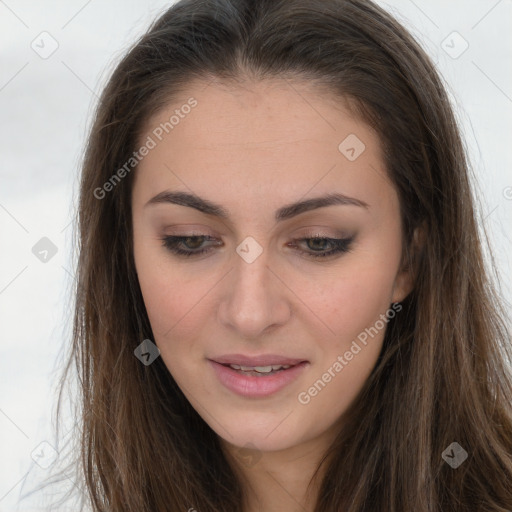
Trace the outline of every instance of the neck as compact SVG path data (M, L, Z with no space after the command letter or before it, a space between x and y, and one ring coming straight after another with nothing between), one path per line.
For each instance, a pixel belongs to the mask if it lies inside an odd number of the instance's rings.
M235 471L239 476L243 487L245 499L244 512L281 512L285 510L289 512L313 512L317 499L320 484L324 475L325 467L320 468L312 483L312 478L324 454L329 448L332 437L326 438L325 433L322 437L311 440L296 446L277 451L262 452L251 445L242 449L221 439L221 443L233 463Z

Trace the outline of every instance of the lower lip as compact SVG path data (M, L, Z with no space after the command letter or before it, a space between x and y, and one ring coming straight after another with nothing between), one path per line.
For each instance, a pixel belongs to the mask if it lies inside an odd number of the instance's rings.
M276 393L298 378L298 377L310 363L303 362L289 368L267 376L257 376L245 375L229 367L216 362L209 360L220 382L229 390L239 395L246 397L265 397Z

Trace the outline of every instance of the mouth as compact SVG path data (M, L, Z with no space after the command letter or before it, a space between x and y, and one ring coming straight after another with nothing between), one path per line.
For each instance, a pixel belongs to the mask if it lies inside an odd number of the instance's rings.
M270 354L264 354L253 356L238 354L227 354L210 358L213 361L225 365L232 365L249 367L253 368L257 367L278 366L293 366L304 362L308 362L307 360L280 355Z
M254 356L250 356L239 354L231 354L220 356L210 360L214 362L230 368L242 374L257 377L272 375L289 369L299 364L309 362L303 359L291 358L286 356L269 354Z
M288 369L296 365L279 365L257 366L252 367L250 366L245 366L234 364L225 364L222 366L227 366L241 374L250 376L259 377L272 375Z
M306 360L272 355L250 357L239 355L230 355L208 360L221 384L234 393L247 397L264 397L276 393L294 381L310 363Z

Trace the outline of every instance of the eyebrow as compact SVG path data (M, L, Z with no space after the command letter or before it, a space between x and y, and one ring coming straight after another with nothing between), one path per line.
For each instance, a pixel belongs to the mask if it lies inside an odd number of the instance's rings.
M286 205L278 209L275 213L275 221L284 221L305 212L324 207L335 205L345 205L356 206L368 209L369 205L361 200L338 193L333 193L326 195L297 202ZM214 203L198 196L192 193L164 190L149 200L144 206L169 203L193 208L208 215L212 215L227 220L229 219L228 211L220 205Z

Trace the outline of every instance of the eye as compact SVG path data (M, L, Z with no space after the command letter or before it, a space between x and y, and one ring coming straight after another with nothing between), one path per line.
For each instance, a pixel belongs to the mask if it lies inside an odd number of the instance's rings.
M166 248L176 255L188 257L209 252L211 246L207 246L206 248L198 249L203 244L205 240L210 241L214 241L215 239L206 235L191 235L189 236L167 236L162 238L163 244ZM185 250L179 245L185 246Z
M207 253L212 249L213 245L221 245L222 242L207 235L171 236L162 237L163 246L174 254L181 257L189 257L196 256ZM323 237L316 235L311 237L295 239L287 246L297 247L297 242L306 242L307 250L299 249L299 252L311 258L327 258L339 254L349 252L354 237L340 239L336 238ZM207 241L211 241L216 242L212 245L202 246ZM332 248L326 250L326 244Z
M349 252L353 241L355 237L343 238L339 239L337 238L323 237L316 235L310 237L292 240L293 243L300 242L306 242L306 245L309 251L300 250L300 252L305 253L307 257L318 258L328 258L343 253ZM332 248L329 250L325 250L326 244Z

